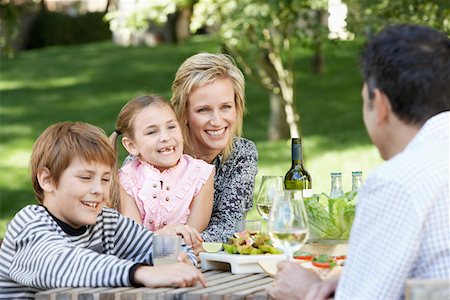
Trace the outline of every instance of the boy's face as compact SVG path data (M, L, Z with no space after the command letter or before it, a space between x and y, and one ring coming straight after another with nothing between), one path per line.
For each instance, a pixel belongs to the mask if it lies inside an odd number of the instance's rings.
M109 192L111 176L111 168L107 165L95 162L89 163L76 157L62 174L57 187L51 179L49 184L44 189L45 193L43 205L56 217L74 228L78 228L85 225L95 224L98 215L109 196Z

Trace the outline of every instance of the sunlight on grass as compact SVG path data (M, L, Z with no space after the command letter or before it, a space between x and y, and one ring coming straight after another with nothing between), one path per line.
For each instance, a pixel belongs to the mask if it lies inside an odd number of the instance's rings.
M6 233L6 229L7 223L11 220L8 218L3 218L1 219L0 220L0 238L3 238L4 236L5 231Z
M38 89L58 88L74 86L88 81L88 78L83 78L80 76L75 77L50 78L42 80L37 79L31 82L27 81L0 81L0 89L5 90L3 91L10 90L27 88Z
M28 168L29 161L31 153L31 149L25 150L17 150L17 149L12 153L6 153L4 158L2 162L2 167L27 168Z

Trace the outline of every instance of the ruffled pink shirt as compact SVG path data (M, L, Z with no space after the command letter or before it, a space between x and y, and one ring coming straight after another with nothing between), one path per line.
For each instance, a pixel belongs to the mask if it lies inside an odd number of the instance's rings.
M140 213L142 223L148 228L153 231L157 230L168 224L182 223L186 223L190 212L190 206L193 199L200 191L202 187L206 182L210 175L214 170L214 166L209 164L202 160L195 159L188 155L183 155L177 165L162 172L148 163L144 162L139 159L135 159L122 166L119 171L119 179L121 184L124 189L135 201Z

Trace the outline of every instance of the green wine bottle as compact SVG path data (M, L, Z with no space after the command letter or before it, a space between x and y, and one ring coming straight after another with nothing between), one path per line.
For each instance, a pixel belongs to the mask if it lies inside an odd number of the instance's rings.
M292 158L292 165L288 172L287 172L285 176L284 183L285 189L290 190L303 190L303 197L310 197L312 194L312 180L310 175L303 165L302 152L302 146L300 138L292 138L291 144Z

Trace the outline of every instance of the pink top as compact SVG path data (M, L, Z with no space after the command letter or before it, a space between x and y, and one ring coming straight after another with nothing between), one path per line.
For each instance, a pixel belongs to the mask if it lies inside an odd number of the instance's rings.
M135 201L140 213L142 223L148 228L153 231L157 230L168 224L182 223L186 223L190 212L190 206L193 199L199 192L207 180L210 175L214 170L214 166L209 164L202 160L196 159L184 154L177 165L162 172L148 163L144 162L139 159L135 159L122 166L119 171L119 179L121 184L124 189Z

